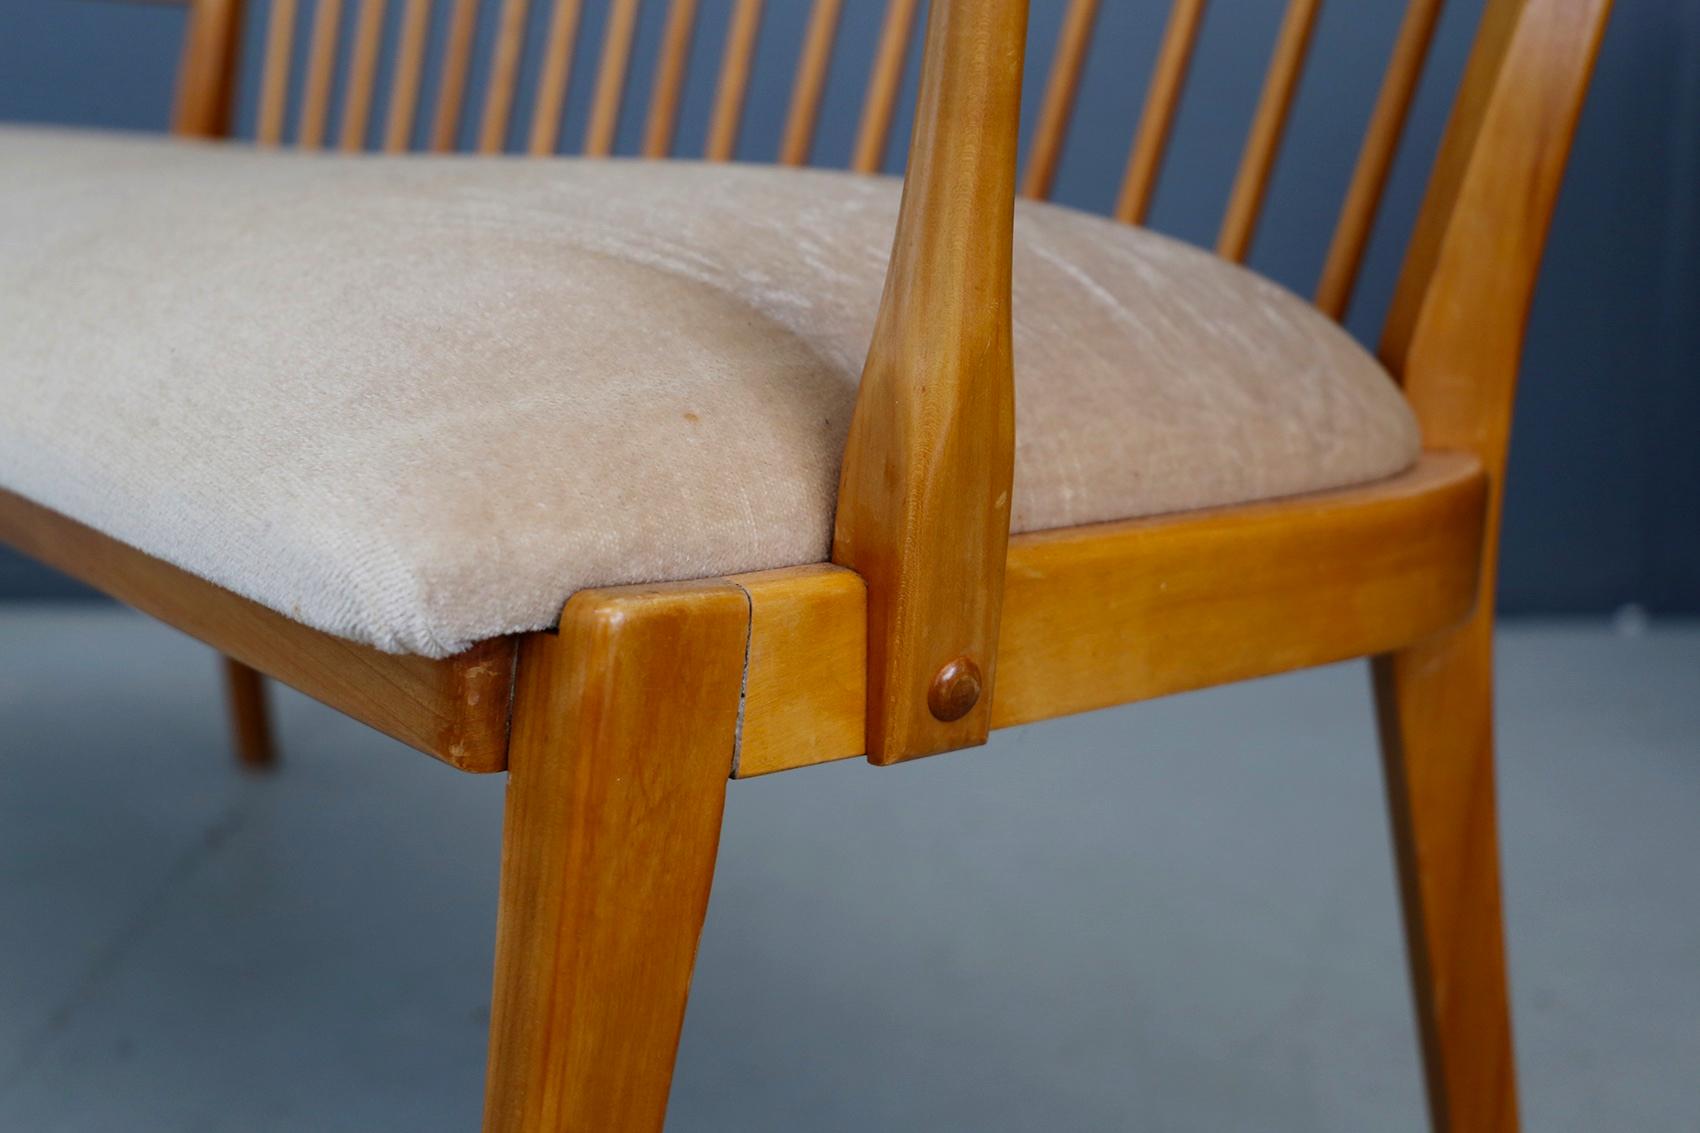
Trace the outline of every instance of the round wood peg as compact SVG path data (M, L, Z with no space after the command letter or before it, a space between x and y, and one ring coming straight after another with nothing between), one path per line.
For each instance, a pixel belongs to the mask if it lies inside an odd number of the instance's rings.
M978 703L983 687L982 673L976 663L968 656L961 656L944 665L934 677L928 691L928 706L933 716L941 722L949 723L963 718Z

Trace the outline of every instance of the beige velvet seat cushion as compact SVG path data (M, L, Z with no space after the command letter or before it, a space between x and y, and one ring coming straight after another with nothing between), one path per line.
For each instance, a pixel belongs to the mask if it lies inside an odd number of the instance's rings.
M305 156L151 138L0 128L0 484L301 621L387 650L444 656L483 638L550 625L570 592L590 585L687 578L824 560L829 550L837 471L894 229L900 183L840 173L674 163ZM1407 468L1419 449L1414 419L1387 374L1338 327L1269 281L1169 239L1061 208L1026 203L1018 210L1014 305L1018 433L1013 522L1018 532L1218 505L1371 481Z

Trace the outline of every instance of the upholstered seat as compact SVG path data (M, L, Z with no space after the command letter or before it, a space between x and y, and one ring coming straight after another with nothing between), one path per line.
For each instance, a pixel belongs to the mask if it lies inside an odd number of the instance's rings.
M671 162L313 156L128 136L0 129L0 484L306 623L386 650L445 655L487 637L551 624L567 594L589 585L695 577L820 561L828 555L837 470L892 239L900 182L838 173ZM1389 376L1334 323L1260 276L1152 233L1060 208L1026 202L1018 208L1014 278L1018 445L1012 521L1017 532L1227 504L1370 481L1405 469L1419 450L1415 421Z

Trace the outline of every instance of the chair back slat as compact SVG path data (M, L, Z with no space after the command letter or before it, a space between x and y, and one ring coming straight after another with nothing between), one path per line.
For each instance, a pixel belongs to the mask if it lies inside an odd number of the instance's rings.
M636 31L640 0L611 0L594 94L583 150L586 156L601 157L610 155L613 150Z
M394 72L383 140L383 149L390 154L404 152L410 149L419 100L431 11L431 0L405 0L399 29Z
M763 15L763 0L737 0L726 34L719 77L704 156L711 161L730 161L735 153Z
M1114 213L1123 223L1142 224L1147 217L1194 52L1205 7L1205 0L1175 0L1169 15L1141 114Z
M671 154L697 17L697 0L671 0L660 55L655 71L642 151L646 157L663 158Z
M340 146L343 151L359 151L365 147L378 66L378 57L382 39L386 0L360 0L344 100Z
M303 89L297 145L305 149L317 149L323 146L328 130L331 96L342 15L342 0L317 0L310 34L309 51Z
M851 168L859 172L878 172L883 166L919 0L888 0L852 158Z
M1061 28L1021 188L1023 196L1036 199L1049 198L1079 89L1099 7L1099 0L1071 0Z
M558 145L577 37L582 18L583 0L556 0L544 43L543 65L539 77L527 150L534 155L541 156L554 153Z
M1302 72L1322 0L1289 0L1266 78L1217 242L1217 253L1233 262L1243 262L1249 251Z
M1429 52L1444 0L1410 0L1404 16L1328 252L1316 294L1316 305L1333 318L1342 318L1348 308L1393 162Z
M815 0L800 53L789 110L778 156L779 164L797 166L808 164L811 156L815 132L842 11L843 0Z
M500 153L505 147L524 45L524 34L530 11L529 0L504 0L500 9L477 141L477 151L486 154Z
M453 0L444 50L429 149L435 152L452 152L457 145L478 17L478 0Z
M273 0L268 14L256 125L256 140L260 145L275 146L282 142L298 7L297 0Z

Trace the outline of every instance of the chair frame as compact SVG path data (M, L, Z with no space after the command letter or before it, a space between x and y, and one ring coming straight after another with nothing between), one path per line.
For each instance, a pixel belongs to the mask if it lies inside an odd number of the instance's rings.
M1438 1130L1514 1130L1517 1109L1500 901L1492 751L1492 598L1512 397L1530 300L1559 182L1611 0L1489 0L1399 282L1381 353L1415 408L1429 449L1409 472L1372 485L1248 505L1009 537L1013 432L1009 342L1010 241L1026 0L932 0L901 220L843 472L834 563L692 582L583 591L566 601L558 629L485 643L446 661L389 655L308 628L15 495L0 491L1 540L207 642L228 656L242 752L253 763L270 758L258 672L273 676L463 771L509 772L485 1121L487 1131L660 1129L730 780L864 754L885 764L982 743L991 729L1355 657L1371 657L1431 1119ZM174 129L190 136L229 134L242 0L190 0ZM1026 190L1042 192L1055 168L1055 137L1046 136ZM1315 14L1291 7L1282 43L1302 42ZM1081 29L1072 22L1060 50L1079 53ZM1117 211L1136 220L1145 207L1136 192ZM1180 37L1200 5L1179 0ZM1249 240L1249 227L1230 224L1225 241ZM1050 98L1073 98L1066 77Z

